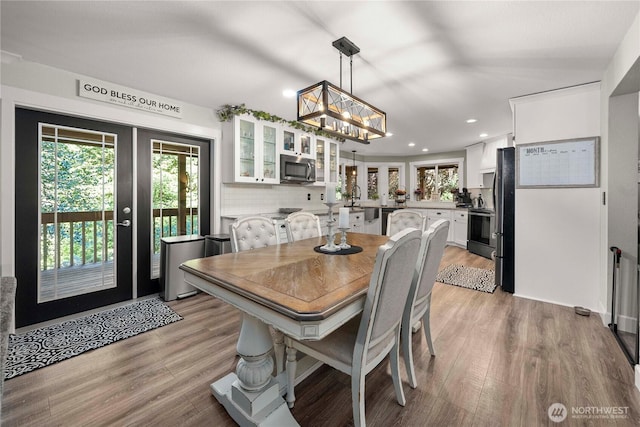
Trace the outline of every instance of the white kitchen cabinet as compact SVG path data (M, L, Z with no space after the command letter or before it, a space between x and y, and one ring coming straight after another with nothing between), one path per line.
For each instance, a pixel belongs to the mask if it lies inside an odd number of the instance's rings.
M311 133L306 132L296 129L283 126L281 131L282 135L280 150L281 154L300 156L300 157L316 159L315 142L315 136Z
M507 147L511 135L506 135L486 142L485 141L484 146L483 153L480 165L480 173L490 173L495 172L496 164L497 153L497 149Z
M453 228L453 235L452 242L457 245L461 247L466 248L467 244L468 220L468 211L455 210L452 214L453 218L453 224L450 224L450 229Z
M453 235L452 212L451 210L443 209L427 209L427 228L440 219L444 219L450 221L449 227L447 241L450 242L454 241Z
M466 188L483 188L483 179L482 174L480 171L480 167L483 155L484 147L484 143L478 143L480 144L475 144L466 148L467 159L467 165Z
M362 212L351 212L349 216L350 224L350 232L365 233L364 228L365 223L364 218L364 211Z
M316 152L316 184L323 185L330 182L337 183L338 179L339 151L339 146L338 142L322 137L317 137L315 142Z
M279 184L279 167L278 146L280 131L280 126L274 123L262 121L248 115L234 116L233 121L223 124L223 134L222 151L223 165L222 172L224 182L271 184Z
M380 218L376 218L372 220L366 220L364 223L364 233L370 234L381 235L381 220Z

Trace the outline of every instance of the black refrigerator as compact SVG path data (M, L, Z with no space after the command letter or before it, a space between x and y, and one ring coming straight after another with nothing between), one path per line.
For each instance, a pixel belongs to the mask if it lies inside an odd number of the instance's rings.
M514 258L515 194L515 147L498 148L493 193L494 197L496 237L495 274L495 283L506 292L514 293Z

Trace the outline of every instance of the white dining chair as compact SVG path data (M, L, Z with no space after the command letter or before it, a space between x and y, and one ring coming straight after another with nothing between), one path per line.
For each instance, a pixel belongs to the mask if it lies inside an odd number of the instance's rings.
M309 212L298 211L290 214L284 221L287 237L289 242L306 239L319 236L322 234L320 222L319 218L315 215Z
M280 240L276 221L263 216L246 216L238 219L229 226L230 230L230 237L232 252L238 252L280 244ZM284 370L284 337L281 331L274 328L270 328L274 345L274 355L276 359L276 373L278 374Z
M435 357L435 353L430 330L430 308L432 291L443 255L447 239L449 224L449 220L438 220L423 233L422 242L413 280L403 315L401 333L403 356L410 386L416 388L417 384L413 360L412 345L412 330L414 325L421 323L430 353Z
M393 382L398 403L404 407L405 401L399 370L400 329L402 314L410 289L420 247L422 232L415 229L406 229L391 237L388 242L379 247L369 285L362 313L321 340L317 341L299 341L289 337L285 337L287 352L286 368L288 381L287 400L289 407L293 407L295 400L294 384L298 350L351 376L352 400L354 426L365 426L365 376L389 355Z
M399 209L392 212L388 215L386 236L392 236L400 231L410 227L418 229L422 231L425 229L427 217L417 210L405 209Z
M246 216L238 219L230 225L230 236L232 252L237 252L279 244L280 242L277 228L276 221L266 217L260 216Z

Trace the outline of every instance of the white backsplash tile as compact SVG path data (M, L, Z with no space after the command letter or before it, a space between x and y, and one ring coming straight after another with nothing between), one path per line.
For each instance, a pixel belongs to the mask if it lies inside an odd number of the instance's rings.
M258 185L236 184L223 184L221 188L221 215L251 214L270 213L277 212L279 208L301 208L305 210L321 210L327 208L320 199L320 195L325 193L325 186L281 185ZM307 194L311 194L311 201L307 200Z

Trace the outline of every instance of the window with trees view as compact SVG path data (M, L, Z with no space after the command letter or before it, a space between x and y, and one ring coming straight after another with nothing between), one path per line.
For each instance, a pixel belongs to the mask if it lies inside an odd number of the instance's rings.
M414 190L414 198L418 201L423 200L454 201L454 190L459 189L459 176L460 162L434 163L430 164L426 162L421 164L420 163L412 164L414 173L415 185L413 186Z

